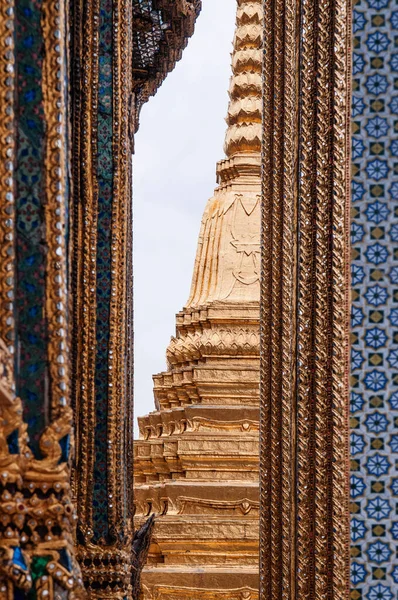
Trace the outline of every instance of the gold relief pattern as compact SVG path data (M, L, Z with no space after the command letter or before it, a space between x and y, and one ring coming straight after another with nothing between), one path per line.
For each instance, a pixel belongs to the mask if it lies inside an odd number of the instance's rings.
M200 250L196 260L194 277L190 297L186 306L200 306L208 302L220 300L233 302L257 300L259 291L259 266L260 244L258 226L260 210L260 196L254 193L237 194L231 195L227 189L209 200L202 221L202 226L199 239ZM204 266L208 260L209 252L213 257L215 263L211 273L211 280ZM251 298L247 297L251 291ZM246 286L251 286L249 291Z
M228 502L227 501L203 500L196 498L190 498L181 496L178 503L177 514L182 514L186 513L191 514L195 514L194 505L198 507L198 512L206 514L208 512L213 514L221 511L230 512L240 511L243 515L247 515L253 510L259 509L259 502L253 501L246 499Z
M257 517L259 509L259 502L252 499L245 498L232 501L211 499L192 498L181 496L171 499L167 494L166 488L161 488L161 492L165 495L156 498L152 497L146 501L142 501L142 494L139 494L139 500L136 504L136 515L141 518L148 516L153 512L162 516L189 515L210 515L218 517L225 515L233 516L234 513L240 515L249 515L252 511ZM250 517L255 516L251 513Z
M213 356L236 356L241 355L254 356L258 356L259 352L259 344L258 327L254 325L245 328L241 327L221 327L218 325L213 327L192 332L187 328L187 332L181 331L179 337L172 337L166 352L167 361L170 366L176 366L184 363L188 360L192 361L202 359ZM251 251L245 256L250 256Z
M10 354L14 354L14 310L13 306L14 294L14 186L13 175L15 139L14 130L14 84L15 64L13 31L14 21L13 17L14 5L13 1L0 3L0 73L0 134L1 138L0 159L0 287L0 324L1 338L7 346ZM12 374L13 370L11 361L8 361L9 369Z
M132 558L132 500L127 478L131 463L130 445L132 441L131 368L131 343L131 280L131 182L129 120L131 89L131 7L125 0L112 4L105 2L76 2L73 17L73 56L75 81L73 103L74 143L73 150L74 178L73 223L71 256L74 327L73 338L73 368L78 377L73 389L76 408L77 432L77 457L74 482L79 510L79 558L89 596L120 598L131 596ZM99 359L105 364L106 373L98 373Z
M95 116L98 110L98 66L92 57L98 55L98 33L94 28L99 19L99 2L95 0L87 3L74 2L72 29L73 37L72 59L74 63L73 76L73 88L76 98L72 96L73 140L72 154L74 195L82 200L72 206L71 264L73 323L72 369L75 376L72 391L75 404L76 434L76 459L79 466L79 476L74 478L75 487L74 491L79 509L79 524L83 538L88 540L92 535L92 504L91 499L93 479L90 475L93 471L93 436L87 433L94 431L95 423L94 417L95 395L94 377L95 373L95 329L96 297L94 292L96 283L96 268L95 255L97 236L95 215L97 210L98 194L98 186L96 178L92 176L92 162L97 150L96 142L97 138L96 120Z
M14 368L13 362L14 358L1 338L0 339L0 394L3 400L6 404L13 401L14 396Z
M13 14L14 6L13 2L2 2L0 8L0 134L1 138L0 151L0 329L1 333L0 346L0 485L1 492L0 505L0 594L3 598L12 596L14 585L24 589L31 588L31 579L26 564L21 567L14 564L13 560L15 551L20 552L20 532L24 519L23 496L21 492L22 483L20 457L11 453L7 438L14 433L21 447L26 446L26 428L22 421L22 406L20 400L15 397L13 354L14 354L14 228L14 184L12 175L14 163L14 82L15 64L13 31L14 23Z
M22 412L22 404L19 398L1 394L0 401L0 487L1 491L0 504L0 597L13 597L14 586L27 592L31 587L32 580L29 570L29 556L20 548L26 540L23 531L27 510L23 492L23 475L24 467L31 455L27 446L27 426L23 423ZM13 439L13 444L9 443L9 439Z
M259 425L258 421L253 421L247 420L226 422L220 421L213 421L198 417L194 417L191 422L188 421L187 429L193 431L207 430L218 429L224 429L228 431L259 431Z
M23 421L22 401L15 394L13 359L14 345L13 299L14 291L14 178L14 122L13 117L15 60L13 52L14 40L13 2L1 2L0 15L2 72L0 86L2 96L1 111L1 160L0 190L1 268L4 275L1 286L0 313L2 339L0 343L0 417L1 421L0 450L1 487L0 510L0 597L13 598L13 588L51 598L58 592L70 597L82 594L82 582L74 554L75 515L70 490L69 450L72 445L72 411L69 406L68 379L65 233L66 163L65 151L67 135L65 117L65 6L63 2L53 3L44 1L41 7L41 22L44 44L41 89L43 96L43 119L46 129L46 146L43 161L45 200L45 222L43 243L46 247L46 296L44 304L49 336L44 351L50 365L50 390L51 406L47 408L47 426L41 434L39 444L43 458L34 458L28 446L28 427ZM25 27L23 34L27 40L29 33Z
M206 431L210 432L214 430L255 432L259 430L258 413L257 407L253 406L249 406L239 407L239 415L241 419L237 420L234 412L226 416L221 405L219 408L211 407L207 410L203 407L191 406L187 405L182 409L179 407L174 407L170 410L165 410L155 413L151 413L145 417L141 417L139 421L140 431L140 435L143 439L162 438L166 438L175 434L179 435L185 432L193 433L200 431Z
M221 589L215 590L199 590L196 588L182 588L158 585L153 588L150 593L148 589L144 592L147 599L152 600L192 600L192 598L199 600L258 600L258 590L252 589L247 587L243 587L232 590L225 590Z
M60 0L56 3L47 1L43 3L42 29L45 48L43 66L43 94L44 116L46 122L45 175L46 198L45 209L45 218L47 249L46 266L46 310L49 335L48 348L48 359L50 367L51 396L51 414L52 418L61 414L69 396L69 362L67 338L67 300L66 219L66 151L67 129L65 100L66 64L65 52L66 32L65 15L66 9L64 1Z
M143 2L139 0L132 0L132 10L133 58L132 62L133 74L133 93L131 117L131 130L133 134L138 128L138 122L140 110L150 96L155 94L169 72L173 70L194 30L196 19L201 9L202 4L201 0L163 0L159 1L149 0Z
M75 559L74 540L76 515L71 499L69 457L73 444L73 415L70 407L68 342L67 327L68 318L66 268L66 150L67 131L66 114L66 26L65 22L66 8L63 1L55 3L46 1L43 5L41 22L44 45L44 56L42 68L43 117L46 124L46 136L44 152L44 181L46 200L44 209L46 237L46 288L45 309L48 334L47 354L49 366L50 396L49 423L40 436L39 445L42 458L25 455L28 459L24 465L23 480L25 511L25 522L21 540L28 553L33 582L37 595L53 597L58 589L75 596L83 593L80 569Z
M263 172L261 326L262 357L261 362L261 598L348 598L349 527L348 522L348 381L348 210L349 204L348 141L350 7L344 2L316 2L304 0L300 3L277 0L264 4L265 20Z

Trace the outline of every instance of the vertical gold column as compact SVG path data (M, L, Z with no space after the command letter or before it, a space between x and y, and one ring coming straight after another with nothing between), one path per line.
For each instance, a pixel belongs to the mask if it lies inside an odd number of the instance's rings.
M62 0L56 3L46 0L25 12L33 18L21 25L21 13L25 7L16 5L10 0L5 0L0 3L0 237L0 557L0 598L9 598L29 592L51 599L59 595L78 597L82 592L80 574L74 555L75 518L70 491L69 447L73 445L72 410L69 403L67 280L66 258L67 212L68 193L66 159L67 138L66 7ZM25 319L26 330L31 327L32 339L36 332L28 317L27 307L14 307L14 298L25 284L34 261L23 261L14 251L24 245L16 222L21 216L21 204L28 203L27 198L21 188L21 163L28 155L35 158L22 176L25 182L31 177L43 180L42 193L34 200L42 209L41 235L37 245L31 240L30 250L45 249L45 285L43 294L37 293L37 306L32 307L43 317L43 345L36 348L34 360L44 365L48 373L45 398L37 396L34 410L45 415L43 421L44 427L37 430L40 452L36 456L28 444L31 427L23 422L23 408L27 414L26 389L22 389L23 402L14 394L21 377L21 323ZM25 77L26 57L20 46L27 40L43 45L34 78ZM37 100L38 127L30 123L31 137L23 137L27 119L24 110L33 97ZM16 312L17 327L13 326Z
M3 1L0 6L0 65L1 69L0 86L1 107L0 112L0 133L1 137L0 158L0 229L1 257L0 280L0 327L1 337L10 355L14 355L14 313L13 309L14 279L14 188L13 174L15 143L14 103L14 90L15 64L13 31L14 27L14 3Z
M131 348L132 342L132 282L131 161L130 116L132 75L131 59L132 51L132 6L127 0L76 0L72 2L73 24L72 74L73 80L72 108L73 132L73 192L71 254L73 329L72 344L74 381L73 388L77 433L76 467L74 473L75 494L77 498L79 555L88 597L115 598L130 598L133 563L132 536L132 492L129 485L131 468L132 424Z
M263 600L316 598L341 599L348 597L349 526L348 503L348 282L349 136L350 4L340 0L274 0L264 3L263 188L262 233L261 346L261 596Z

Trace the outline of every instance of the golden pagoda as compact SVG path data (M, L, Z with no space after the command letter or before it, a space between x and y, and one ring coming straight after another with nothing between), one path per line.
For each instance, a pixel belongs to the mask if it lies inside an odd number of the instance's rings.
M168 370L153 377L156 411L139 419L140 438L135 444L134 489L137 527L151 515L155 515L155 526L147 564L142 575L142 599L147 600L254 600L258 598L259 542L258 521L259 513L259 327L260 271L260 197L262 18L261 0L238 0L234 43L225 146L226 158L217 164L217 187L204 212L189 299L185 307L177 316L176 332L167 349Z

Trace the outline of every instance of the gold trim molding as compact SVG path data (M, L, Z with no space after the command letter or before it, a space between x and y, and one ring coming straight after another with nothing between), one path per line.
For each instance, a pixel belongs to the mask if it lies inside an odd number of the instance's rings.
M191 600L195 597L195 600L258 600L258 591L251 588L245 587L235 589L221 590L223 589L208 590L196 588L190 588L158 585L160 586L155 586L150 594L148 587L145 592L145 597L154 600Z
M349 246L349 142L351 5L344 0L273 0L264 2L263 137L262 262L261 306L261 568L261 600L347 599L349 592L348 384Z

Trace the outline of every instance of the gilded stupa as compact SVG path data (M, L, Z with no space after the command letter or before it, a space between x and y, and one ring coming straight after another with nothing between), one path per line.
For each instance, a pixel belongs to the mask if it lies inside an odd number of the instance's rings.
M155 526L147 564L142 575L142 600L257 600L259 584L258 568L259 466L259 346L260 250L260 198L262 15L262 0L237 0L237 15L234 41L225 148L226 158L217 164L217 187L204 212L189 299L185 307L177 316L176 332L167 349L167 371L154 376L155 411L139 419L140 438L135 444L134 487L137 527L154 513Z

